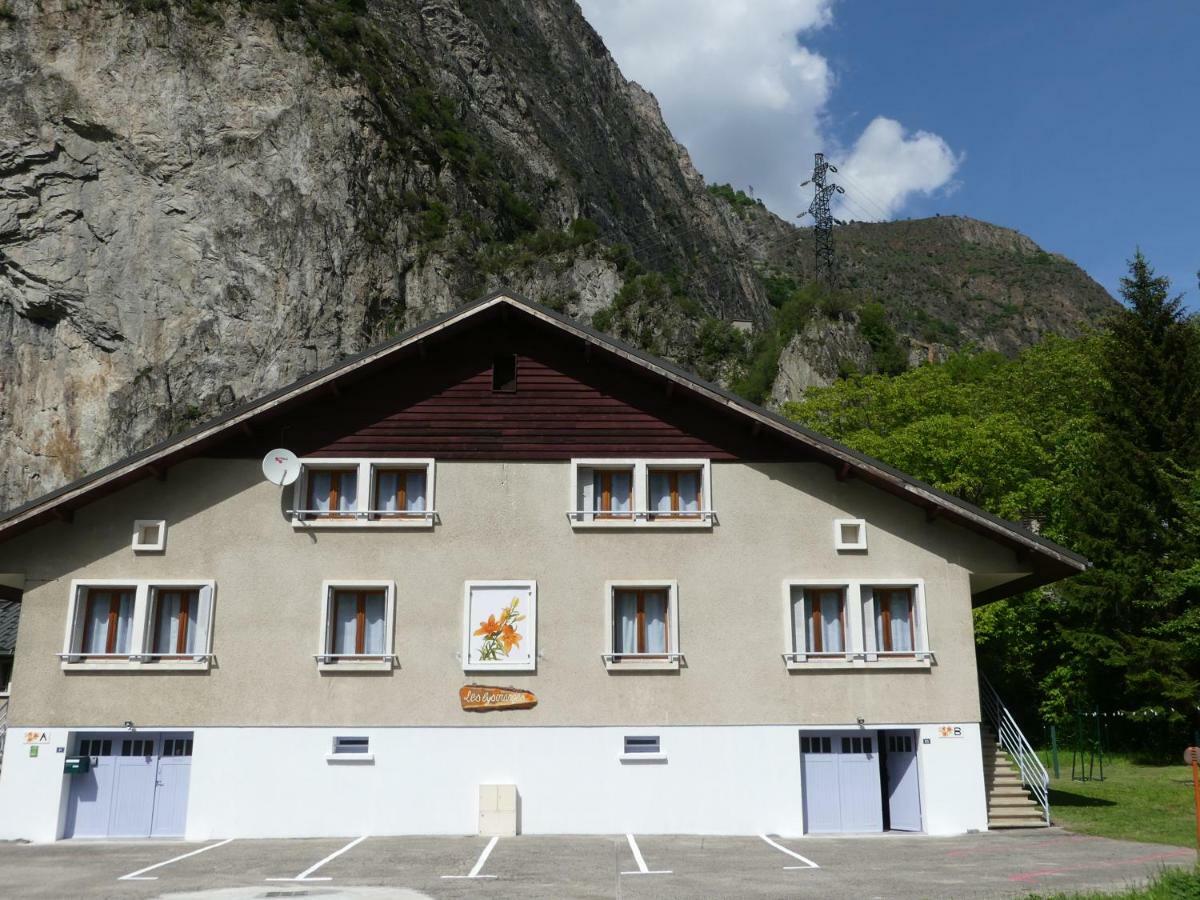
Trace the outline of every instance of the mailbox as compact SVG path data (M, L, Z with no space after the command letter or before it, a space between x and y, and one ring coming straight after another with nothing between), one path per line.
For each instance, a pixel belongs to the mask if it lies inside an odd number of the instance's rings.
M86 756L67 756L64 762L64 773L74 775L83 774L90 771L91 763L90 757Z

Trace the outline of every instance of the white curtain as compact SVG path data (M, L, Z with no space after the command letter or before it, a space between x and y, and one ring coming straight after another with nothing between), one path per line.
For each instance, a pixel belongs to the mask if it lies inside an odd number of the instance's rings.
M651 510L661 512L671 512L670 478L668 473L651 471L649 478L650 496L651 500L650 505Z
M877 595L876 629L877 645L882 650L885 646L883 634L883 610L886 606L890 618L889 633L892 651L901 652L910 652L914 650L912 639L912 609L911 596L908 591L885 591Z
M821 592L821 617L823 629L823 649L828 652L841 652L845 649L844 645L841 614L841 592Z
M353 511L357 506L357 472L343 472L340 476L338 495L338 511Z
M330 498L332 479L331 473L318 470L314 470L309 475L311 482L312 509L327 513L330 509Z
M631 503L632 499L632 471L613 471L612 476L612 512L618 512L627 513L632 511Z
M680 511L695 513L700 511L698 499L700 495L700 485L701 473L697 471L683 471L678 474L678 487L680 499Z
M391 512L397 511L398 482L400 473L393 471L379 471L377 478L377 510Z
M365 631L364 650L365 654L381 655L386 652L386 635L385 630L386 610L385 593L372 593L366 595L365 608Z
M666 595L662 593L648 593L644 595L645 653L667 653L667 627L666 623L667 603Z
M357 597L355 593L335 593L332 652L336 654L354 654L356 650L357 628Z
M377 510L391 512L405 511L410 512L420 512L426 510L425 488L427 483L424 471L384 471L379 472L377 476ZM403 511L398 508L397 499L401 486L400 479L404 479L405 501Z
M617 591L615 601L615 640L614 653L638 653L637 642L637 596L635 592Z
M805 625L807 641L806 647L809 652L817 652L813 616L813 604L816 604L819 622L821 645L820 652L844 652L845 648L841 616L841 605L842 597L840 591L813 591L806 597L805 608Z
M98 592L92 596L90 606L90 617L85 629L85 639L82 649L85 654L102 654L106 652L109 613L112 596L110 592Z
M160 654L173 654L177 651L182 612L186 607L188 625L184 637L185 643L184 652L190 654L196 652L197 613L196 591L159 591L157 597L159 608L157 614L157 630L154 643L154 652Z
M129 652L132 623L134 596L132 592L101 591L94 593L91 605L91 619L87 624L86 632L87 636L83 650L84 654L103 654L107 652L108 622L111 610L116 606L116 634L112 653L124 654Z
M426 477L424 472L418 471L411 471L406 474L406 510L412 512L424 511L426 507L426 499L425 495L426 485Z

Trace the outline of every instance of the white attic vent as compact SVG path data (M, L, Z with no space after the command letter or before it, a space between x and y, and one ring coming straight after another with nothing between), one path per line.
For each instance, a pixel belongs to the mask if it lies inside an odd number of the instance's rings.
M835 550L867 550L867 529L865 519L834 519Z
M132 539L132 549L136 552L160 552L165 549L166 527L166 520L135 520Z

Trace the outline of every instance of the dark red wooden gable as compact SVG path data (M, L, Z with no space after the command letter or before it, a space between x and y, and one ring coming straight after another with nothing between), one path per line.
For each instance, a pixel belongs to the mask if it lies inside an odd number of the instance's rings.
M301 406L282 413L221 449L222 455L258 455L275 446L287 447L305 456L387 457L426 456L447 459L562 459L584 456L706 457L721 460L798 458L799 451L773 435L756 434L748 418L693 395L689 391L604 350L587 351L578 339L523 318L518 322L493 322L444 339L334 391L324 390ZM502 353L516 355L516 389L510 392L493 390L493 363Z

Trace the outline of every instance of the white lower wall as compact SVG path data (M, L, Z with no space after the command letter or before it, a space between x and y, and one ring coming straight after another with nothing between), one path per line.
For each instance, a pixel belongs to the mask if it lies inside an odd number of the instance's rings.
M61 834L65 809L67 778L63 771L65 752L71 748L69 743L70 733L67 729L8 725L3 761L0 767L0 840L22 839L38 842L55 841ZM48 736L47 743L26 743L26 736L31 733ZM37 757L31 756L31 749L37 746Z
M980 731L978 723L951 724L925 725L918 728L918 760L925 832L934 835L948 835L987 830L986 790L983 776Z
M802 787L797 726L418 728L195 728L186 838L338 836L404 834L472 834L478 831L478 785L515 783L519 796L522 833L803 834ZM939 725L919 728L921 791L927 832L948 835L987 827L978 726L966 724L958 737L940 737ZM61 834L66 787L62 754L43 748L35 760L23 754L13 730L0 778L0 837L50 842ZM373 763L331 763L325 759L338 735L369 735ZM665 762L621 762L626 734L659 734ZM52 744L69 748L67 730L52 730Z

